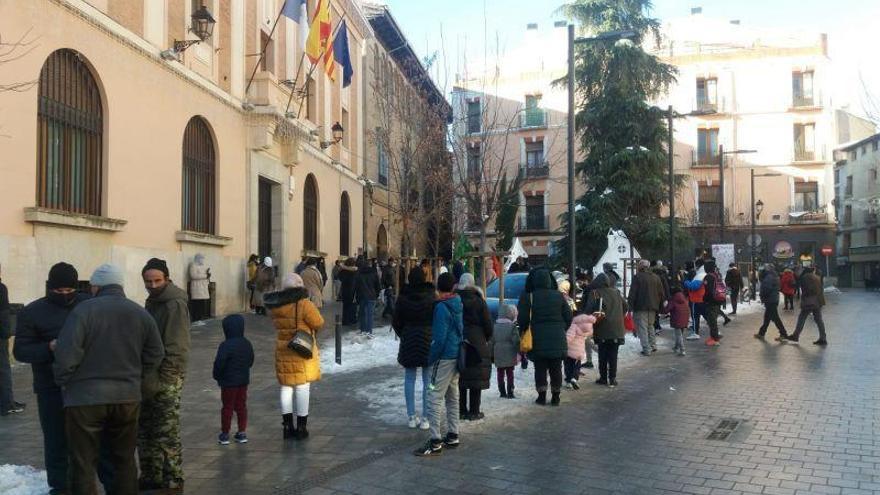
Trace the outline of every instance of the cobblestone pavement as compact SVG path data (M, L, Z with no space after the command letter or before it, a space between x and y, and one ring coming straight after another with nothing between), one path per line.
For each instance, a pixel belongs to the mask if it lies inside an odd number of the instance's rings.
M403 374L396 367L384 365L349 373L331 373L312 389L311 438L303 443L282 442L272 359L272 328L266 319L248 315L248 334L258 354L250 391L249 445L217 446L219 392L210 376L210 364L222 335L216 322L193 330L193 353L182 406L187 493L367 494L460 492L477 494L528 493L598 494L677 493L708 494L880 494L880 329L877 293L847 292L830 296L825 315L830 344L825 350L809 344L817 334L810 321L799 346L752 339L760 320L760 313L745 314L723 329L726 338L718 349L690 342L687 357L673 356L669 340L661 339L661 351L621 370L616 390L592 385L593 374L585 378L582 391L565 391L561 408L539 407L522 400L511 403L518 413L464 426L461 448L431 459L414 458L410 451L424 440L425 433L380 421L355 391L366 384ZM28 368L15 369L17 396L30 404L26 414L0 419L4 442L0 446L0 463L42 465L41 442ZM723 419L741 422L728 438L714 441L706 438ZM785 324L793 330L796 313L784 311ZM324 334L325 351L332 352L331 331Z

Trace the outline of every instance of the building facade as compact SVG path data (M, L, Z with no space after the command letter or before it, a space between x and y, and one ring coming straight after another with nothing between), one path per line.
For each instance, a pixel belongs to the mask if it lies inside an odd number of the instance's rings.
M442 225L452 212L433 201L432 191L443 188L442 182L449 174L449 161L446 157L446 126L452 115L450 106L409 43L387 6L363 2L364 12L375 35L367 41L365 52L365 92L370 96L365 105L365 165L367 182L365 227L366 250L371 258L439 256L450 251L450 239Z
M880 284L880 244L877 239L880 234L880 181L877 176L880 171L880 134L875 134L860 141L848 144L840 148L838 154L839 159L834 170L834 176L837 193L837 228L836 259L838 271L839 284L844 287L866 287L873 283L875 288Z
M0 93L3 109L0 119L0 265L13 302L26 302L41 296L49 267L60 260L75 264L84 280L99 263L112 262L124 267L129 296L140 299L140 269L151 256L169 261L172 279L186 287L186 267L196 253L204 253L216 284L216 313L246 308L245 284L247 255L272 256L280 274L290 270L303 254L324 255L330 260L356 253L362 242L358 219L362 218L365 86L362 80L364 45L373 34L358 4L345 0L330 3L333 27L345 16L354 71L353 84L343 90L339 75L332 81L320 67L311 72L300 43L305 27L279 14L282 0L153 1L149 0L40 0L0 3L0 31L4 40L21 39L27 44L21 56L2 61L2 83L33 81L29 89ZM203 3L216 21L211 37L180 52L171 51L176 41L195 40L193 15ZM330 129L338 121L344 128L343 137L336 143Z
M676 201L676 214L688 225L694 242L689 258L722 241L721 225L725 225L723 241L736 245L737 260L748 261L754 240L757 259L785 264L822 262L821 249L834 244L834 218L833 151L839 144L873 134L873 125L836 108L831 89L832 64L827 53L827 36L750 28L733 21L706 18L697 7L690 16L663 24L663 41L654 53L679 69L677 82L658 106L671 105L675 112L675 173L686 176L686 184ZM750 238L752 203L756 203L756 239ZM756 177L752 196L752 168ZM720 173L723 158L723 191Z
M560 238L561 219L567 210L567 99L565 90L552 85L553 81L565 76L567 70L565 57L566 35L565 22L554 26L528 25L522 43L495 64L473 68L458 77L452 93L453 122L452 129L456 167L456 180L485 184L482 188L486 195L497 201L493 191L503 175L510 181L520 173L523 182L518 195L518 205L513 235L521 239L532 263L539 264L553 254L553 242ZM486 217L487 249L494 249L497 235L495 216L485 212L469 211L461 219L460 230L464 230L473 246L479 246L481 218ZM493 213L497 213L497 207L490 207ZM583 188L578 180L578 190Z

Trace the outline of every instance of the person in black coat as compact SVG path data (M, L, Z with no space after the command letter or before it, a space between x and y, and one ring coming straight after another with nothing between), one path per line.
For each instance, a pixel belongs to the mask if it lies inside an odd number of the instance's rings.
M229 444L229 434L233 412L237 415L238 431L235 436L235 441L239 443L247 443L246 429L247 425L247 392L250 375L250 370L254 362L254 353L252 345L244 336L245 323L243 317L237 313L224 318L222 324L225 340L219 346L213 365L213 377L221 388L221 432L217 441L222 445Z
M491 351L488 343L492 337L494 326L485 300L481 292L475 286L473 275L466 273L461 276L458 286L458 294L461 298L463 306L464 337L479 354L480 360L477 364L470 365L461 372L459 383L460 397L459 406L461 418L471 420L483 419L484 415L480 410L482 390L489 389L492 364L491 359Z
M360 334L372 339L373 315L376 301L381 290L380 281L376 268L370 265L366 260L362 260L359 264L357 273L354 280L355 292L358 304L358 320L360 327Z
M404 389L409 428L421 427L426 430L429 426L428 417L429 413L427 404L428 386L431 381L431 368L427 367L431 341L431 329L433 318L433 307L435 299L435 290L434 285L425 281L423 272L420 267L414 267L409 273L409 282L400 293L393 316L392 328L400 340L398 356L398 363L405 368L405 376ZM417 418L415 410L415 383L419 367L422 371L422 418Z
M354 258L348 258L340 269L338 276L340 281L340 297L343 304L342 325L353 325L357 323L355 280L357 270Z
M47 296L29 303L18 315L13 353L17 361L31 364L33 376L33 389L37 397L39 420L43 434L44 456L48 485L53 492L67 492L68 453L64 423L64 412L61 389L56 383L52 368L56 339L69 314L78 303L89 298L86 294L77 293L75 289L78 283L78 273L72 265L59 262L50 269L47 285Z

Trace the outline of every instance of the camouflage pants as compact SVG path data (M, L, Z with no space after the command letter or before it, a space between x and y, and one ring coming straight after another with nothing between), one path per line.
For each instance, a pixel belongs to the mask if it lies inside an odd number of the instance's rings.
M138 454L142 481L166 485L182 483L184 479L182 464L182 446L180 438L180 405L183 377L178 377L171 383L162 383L158 392L151 399L142 401L139 419L138 446Z

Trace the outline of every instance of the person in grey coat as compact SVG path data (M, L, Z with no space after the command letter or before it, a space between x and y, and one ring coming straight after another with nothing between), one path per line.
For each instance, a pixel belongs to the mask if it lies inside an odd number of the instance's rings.
M81 302L70 313L58 335L53 368L56 383L61 386L65 410L65 428L69 452L68 489L71 493L97 493L95 478L99 447L107 450L114 475L107 492L122 494L137 493L137 466L135 459L138 417L142 395L142 377L158 368L164 356L163 344L155 321L144 309L126 297L123 288L124 275L118 267L106 264L95 269L90 281L94 298Z
M638 272L634 277L628 295L628 304L632 310L642 348L641 355L648 356L657 350L655 333L652 328L658 313L665 301L662 280L650 270L650 262L644 258L638 262Z
M499 309L499 316L494 325L492 339L490 343L496 368L498 389L501 398L515 399L514 390L514 370L520 349L520 334L516 324L517 316L517 306L506 304Z

